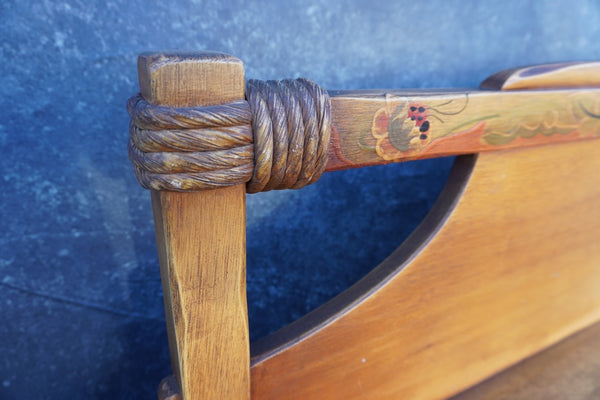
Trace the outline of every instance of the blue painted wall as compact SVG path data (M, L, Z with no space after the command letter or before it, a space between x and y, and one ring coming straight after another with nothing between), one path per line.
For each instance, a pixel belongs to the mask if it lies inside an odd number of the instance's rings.
M474 86L496 70L527 64L600 58L600 5L595 0L573 1L347 1L226 2L221 0L158 2L135 0L80 1L29 1L2 0L0 7L0 244L0 399L153 398L159 380L170 372L149 194L137 186L126 153L127 130L126 99L137 91L136 55L143 51L161 49L212 49L236 55L246 63L247 77L266 79L306 76L329 89ZM452 160L444 159L327 174L316 185L300 190L248 196L248 296L252 338L259 337L306 313L360 278L402 241L428 211L447 177Z

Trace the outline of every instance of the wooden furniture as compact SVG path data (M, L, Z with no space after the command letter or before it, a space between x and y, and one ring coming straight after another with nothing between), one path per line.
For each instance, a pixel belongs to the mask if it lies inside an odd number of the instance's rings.
M452 398L452 400L521 399L595 399L600 398L600 322L531 357Z
M181 152L168 136L147 147L156 147L156 154L131 145L130 152L142 184L151 187L173 366L176 378L162 382L159 394L162 399L355 399L448 398L600 320L600 184L600 65L596 63L551 65L504 71L485 80L481 90L425 92L379 91L331 92L330 125L327 113L317 105L312 114L321 122L315 129L328 140L322 167L327 171L444 155L460 155L441 197L422 224L392 255L357 284L307 316L256 343L249 345L245 293L245 185L259 170L251 164L264 154L257 151L257 100L249 97L253 128L245 118L244 93L243 63L233 57L210 53L158 53L139 56L141 97L130 104L130 111L139 131L156 129L167 135L168 128L148 128L140 114L160 119L171 113L185 123L195 115L230 116L221 110L192 107L229 103L241 117L226 128L174 129L185 137L214 132L216 144L224 130L239 135L239 148L227 150L227 169L234 185L211 190L185 191L213 185L204 178L216 173L202 163L221 150ZM288 102L284 94L267 92L265 102ZM316 105L325 98L303 82ZM272 112L269 122L276 126L279 116ZM278 140L271 140L273 153L277 153ZM305 139L304 156L313 143Z

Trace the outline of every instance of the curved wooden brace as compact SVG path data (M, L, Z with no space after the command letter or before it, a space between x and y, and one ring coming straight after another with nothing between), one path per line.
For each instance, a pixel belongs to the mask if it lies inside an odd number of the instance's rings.
M256 365L278 353L283 352L288 348L301 341L331 322L341 317L375 293L388 282L401 272L406 263L425 246L443 223L454 208L462 193L474 167L477 156L470 155L457 158L445 186L435 204L426 217L413 233L384 261L358 282L328 302L307 315L275 332L252 343L252 364Z
M600 189L597 184L600 170L600 140L492 152L460 157L439 200L422 224L401 247L370 274L350 289L319 309L280 331L252 345L252 399L363 398L366 393L369 398L443 398L452 395L600 319L600 246L594 240L600 233ZM597 86L598 63L568 63L503 71L488 78L481 86L486 89L550 89L560 87Z
M597 183L600 169L600 141L591 141L481 154L468 175L469 159L460 158L447 191L424 224L400 249L354 289L359 295L345 307L334 304L324 306L338 311L325 318L323 309L295 324L294 331L305 333L293 338L291 327L256 344L251 370L253 399L340 399L357 399L367 392L370 398L442 398L453 394L600 319L600 246L595 239L600 233L600 187ZM452 202L452 195L460 194L461 183L455 180L469 177L457 203ZM366 288L370 281L376 282L371 291Z

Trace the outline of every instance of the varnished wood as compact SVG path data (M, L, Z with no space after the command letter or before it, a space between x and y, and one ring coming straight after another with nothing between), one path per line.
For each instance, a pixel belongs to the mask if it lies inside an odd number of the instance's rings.
M401 91L378 91L339 93L332 97L332 116L334 129L326 171L444 156L467 154L572 141L587 140L600 137L600 89L586 89L577 90L527 90L502 92L477 90L460 92L420 93L409 93ZM426 132L422 132L409 115L411 108L423 109L427 116L423 117L428 128Z
M391 90L340 91L331 93L333 132L326 171L451 155L469 154L504 149L595 138L600 137L600 77L600 62L553 64L502 71L486 79L481 87L488 90L419 91Z
M600 247L595 239L600 233L600 187L597 183L600 169L600 140L480 154L456 205L448 204L446 199L433 210L434 214L446 211L438 226L419 228L408 241L381 266L387 273L375 271L352 290L358 295L345 301L346 306L331 313L322 310L296 323L292 335L285 330L258 343L258 351L253 352L252 379L252 399L335 399L442 398L452 395L600 319Z
M249 399L249 344L245 284L245 185L237 185L228 188L195 193L153 192L152 195L170 346L173 366L184 399ZM217 54L196 54L163 53L142 55L139 60L140 88L147 101L176 107L227 103L244 97L244 65L233 57Z
M533 399L556 400L595 400L600 398L600 323L596 323L591 327L585 329L517 364L497 374L481 383L455 396L450 400L528 400ZM163 400L180 400L178 388L175 380L172 376L164 379L159 388L159 398Z
M575 334L546 350L502 372L474 387L452 398L451 400L528 400L533 399L556 400L596 400L600 398L600 322Z
M158 53L143 53L138 59L138 71L141 93L147 102L158 105L166 105L176 107L187 107L199 105L213 105L227 103L244 98L244 91L245 79L243 63L235 57L217 52L160 52Z

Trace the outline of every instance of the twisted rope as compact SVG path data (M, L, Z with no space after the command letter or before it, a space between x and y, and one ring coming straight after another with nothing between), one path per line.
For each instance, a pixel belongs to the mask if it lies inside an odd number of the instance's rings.
M139 94L128 101L127 109L131 117L128 151L138 180L143 187L156 190L186 191L211 189L243 183L247 183L247 191L251 193L276 189L300 188L316 181L325 169L331 130L330 115L330 101L326 91L314 83L305 79L277 81L262 81L252 80L247 83L247 101L238 101L223 105L199 107L177 108L148 104Z

